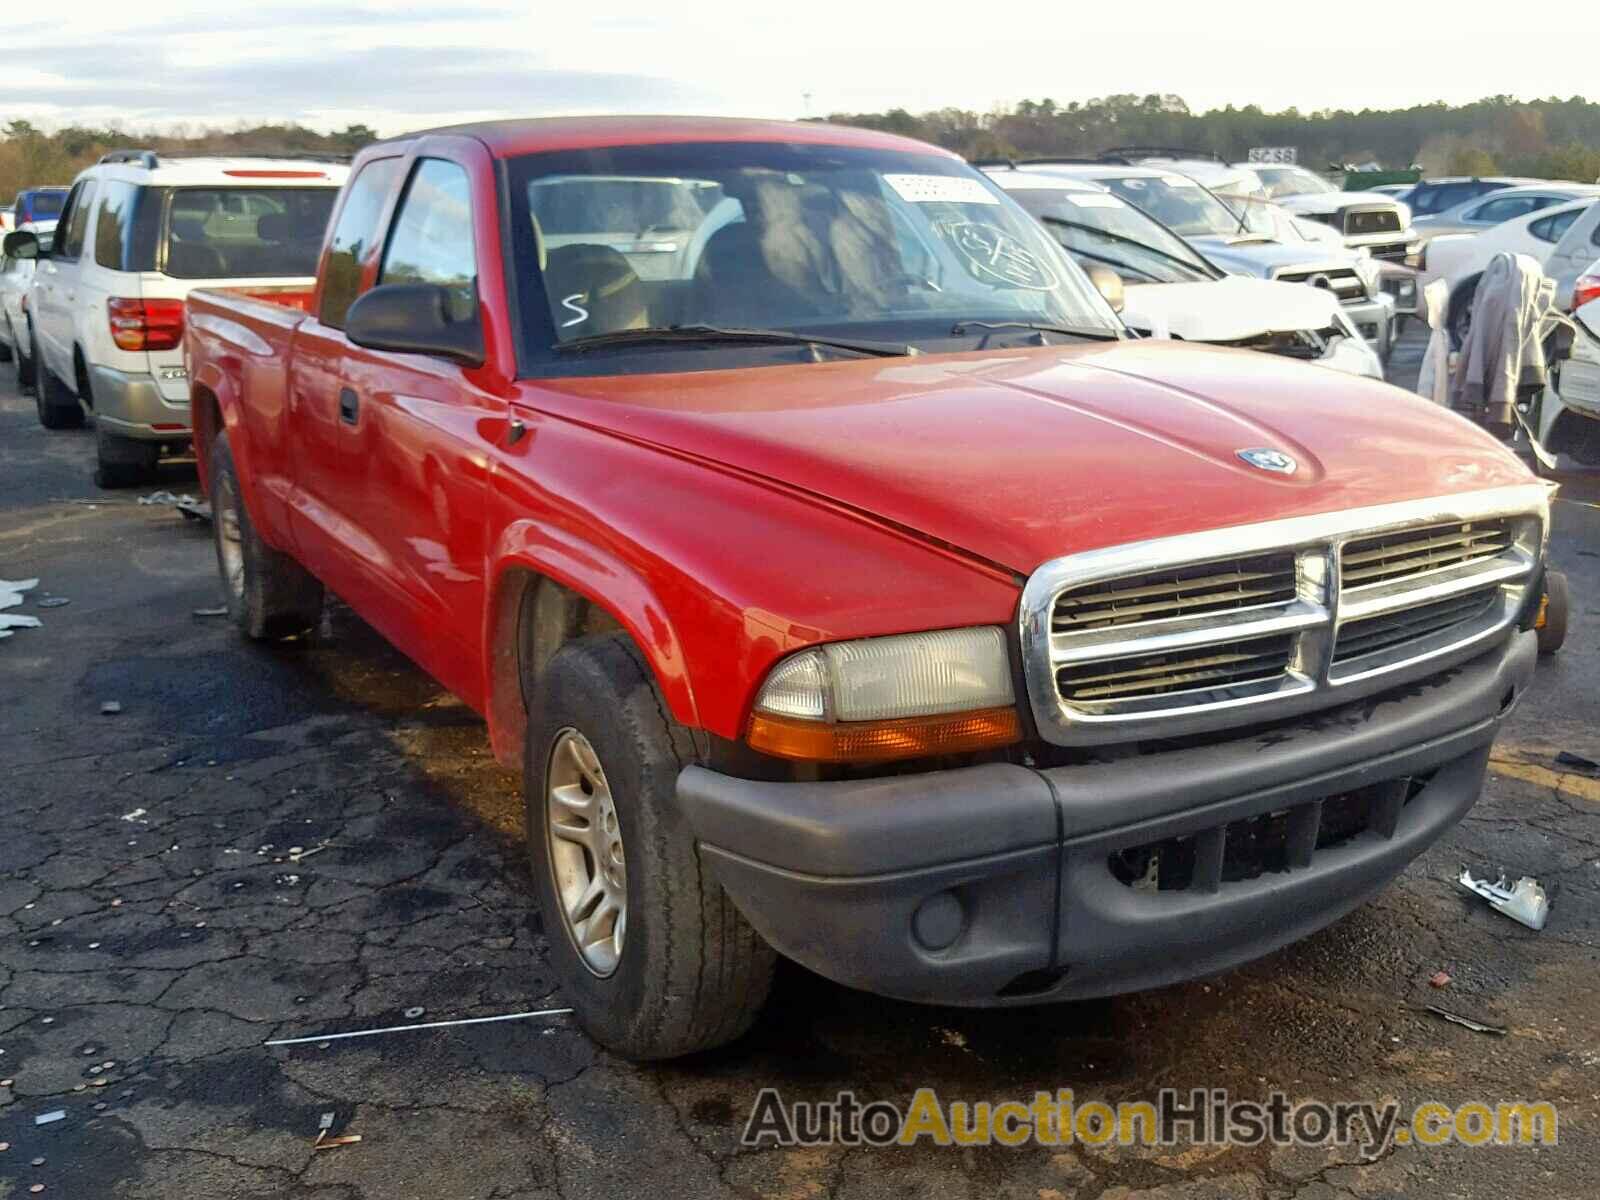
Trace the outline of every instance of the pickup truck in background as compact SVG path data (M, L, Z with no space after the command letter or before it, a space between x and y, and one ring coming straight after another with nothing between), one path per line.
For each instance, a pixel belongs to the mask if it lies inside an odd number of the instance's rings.
M1267 355L1133 339L1081 269L999 186L945 151L871 130L696 118L572 118L463 125L363 149L335 210L314 292L303 310L221 289L190 293L185 331L193 425L230 612L246 636L272 639L314 631L328 588L485 718L495 755L523 769L528 850L553 968L580 1022L603 1044L635 1058L680 1055L738 1037L763 1005L778 953L847 985L932 1004L1018 1005L1128 991L1222 970L1305 936L1361 904L1460 819L1478 797L1495 732L1533 677L1548 490L1491 437L1451 413L1380 383Z

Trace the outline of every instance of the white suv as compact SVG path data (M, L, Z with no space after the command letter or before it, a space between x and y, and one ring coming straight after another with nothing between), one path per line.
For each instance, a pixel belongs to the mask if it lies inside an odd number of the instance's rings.
M59 219L53 248L40 254L27 301L41 420L49 427L80 423L85 410L95 417L101 486L136 484L151 474L161 453L183 447L190 437L189 390L182 355L184 298L193 287L234 287L294 304L297 292L309 299L329 215L349 168L339 163L308 158L236 157L160 158L152 151L128 150L111 152L76 178Z

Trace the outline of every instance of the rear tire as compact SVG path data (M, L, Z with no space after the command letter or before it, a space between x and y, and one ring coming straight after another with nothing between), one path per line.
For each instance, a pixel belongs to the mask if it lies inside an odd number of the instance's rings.
M631 1059L664 1059L709 1049L740 1037L754 1021L770 989L776 956L744 918L701 860L695 839L675 800L677 774L693 758L689 732L673 721L638 650L624 634L584 637L563 647L548 663L530 708L524 763L525 810L530 862L544 920L550 962L581 1025L600 1044ZM604 898L585 910L586 883L604 891ZM620 897L622 911L605 924L604 911ZM551 783L571 800L552 800ZM593 770L574 764L593 759Z
M32 340L33 369L35 377L36 408L41 425L47 429L56 430L80 427L83 423L84 415L78 399L68 391L48 368L41 357L38 340L35 335Z
M100 488L111 489L134 486L149 481L154 474L159 461L160 447L158 443L126 438L108 432L103 424L96 423L97 466L95 481Z
M1564 644L1567 634L1569 603L1569 592L1567 578L1562 572L1548 568L1544 576L1546 599L1543 625L1536 630L1539 655L1554 655Z
M251 640L279 640L315 630L320 622L324 599L323 585L293 559L267 545L256 532L246 509L225 432L217 436L210 449L209 472L213 535L228 611L239 631Z

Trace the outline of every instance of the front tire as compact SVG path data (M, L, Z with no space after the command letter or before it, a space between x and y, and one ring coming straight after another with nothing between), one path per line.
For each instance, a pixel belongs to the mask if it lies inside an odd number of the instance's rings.
M540 681L528 723L524 779L528 850L553 967L579 1022L597 1042L630 1059L664 1059L709 1049L736 1039L752 1025L770 989L775 957L700 860L695 839L675 801L676 778L694 751L687 731L673 720L633 642L621 633L581 638L556 652Z
M1567 578L1563 572L1547 569L1544 577L1545 599L1542 624L1537 627L1536 632L1539 653L1544 656L1553 655L1561 649L1567 637L1569 609L1569 591Z
M293 559L267 545L255 530L246 510L226 433L217 436L210 450L209 471L213 537L229 615L242 633L251 640L278 640L315 630L320 622L324 599L323 586Z
M36 334L32 341L33 370L35 375L35 387L36 409L40 423L45 429L56 430L80 427L85 417L77 398L64 387L41 358L39 343Z

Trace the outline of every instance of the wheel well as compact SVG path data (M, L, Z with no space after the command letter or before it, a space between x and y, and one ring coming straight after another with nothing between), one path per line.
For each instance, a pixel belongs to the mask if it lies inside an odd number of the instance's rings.
M94 408L92 393L92 388L85 359L82 352L81 346L74 345L73 352L74 376L74 384L78 398L90 409Z
M606 609L579 593L530 569L514 568L504 573L497 587L490 630L491 645L489 709L494 752L503 766L520 766L528 708L535 698L538 681L549 661L565 643L587 635L623 630L623 625Z
M1600 422L1569 410L1558 415L1550 434L1547 448L1553 452L1569 454L1587 467L1600 465Z
M193 389L191 403L193 423L192 436L200 484L203 492L209 492L208 466L210 448L222 425L219 404L215 395L209 388L198 386Z

